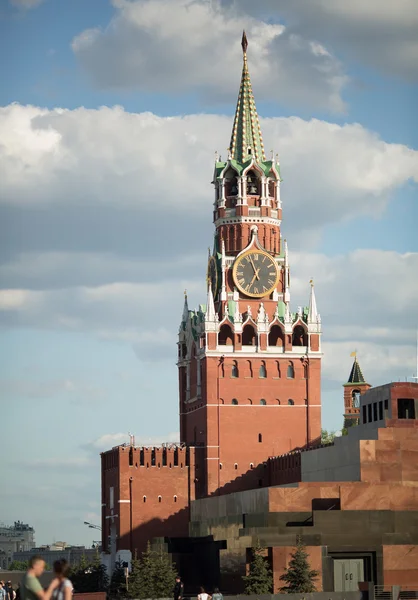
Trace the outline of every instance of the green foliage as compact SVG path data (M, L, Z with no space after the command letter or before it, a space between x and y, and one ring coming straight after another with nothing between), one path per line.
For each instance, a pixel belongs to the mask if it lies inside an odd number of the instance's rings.
M132 570L129 579L128 592L129 598L154 599L171 597L174 586L177 573L167 553L162 550L152 550L149 542L146 550L142 555L140 561L136 557L132 562Z
M321 429L321 443L324 444L332 443L334 441L335 437L335 432L333 431L328 432L328 431L323 429L322 431Z
M250 566L249 574L243 577L245 592L248 595L257 594L268 594L272 593L273 583L273 578L271 569L267 561L263 555L264 549L259 544L254 548L252 548L252 560Z
M118 562L115 564L115 568L112 575L109 587L109 594L111 598L126 598L127 596L126 581L125 570L122 563Z
M298 537L296 551L291 555L292 557L286 572L279 579L287 584L279 590L280 592L293 593L302 593L317 592L314 580L318 578L319 572L311 569L308 560L308 555L300 537Z
M86 558L83 554L78 565L72 569L70 577L74 586L75 591L79 593L102 592L107 590L109 582L105 566L101 564L99 554L96 557L91 563Z
M8 570L13 571L26 571L28 568L28 561L21 561L13 560L8 567Z
M18 561L14 560L16 561L12 561L8 567L8 570L13 571L25 571L27 570L29 565L29 561ZM45 564L45 570L50 572L51 568L46 562Z

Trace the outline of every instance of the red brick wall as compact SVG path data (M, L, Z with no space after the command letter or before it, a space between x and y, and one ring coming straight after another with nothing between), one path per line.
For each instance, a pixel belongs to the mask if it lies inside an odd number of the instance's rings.
M120 447L102 455L102 463L106 463L106 455L117 452L118 462L117 468L105 469L103 475L104 495L103 519L108 529L111 519L107 518L112 514L109 504L109 487L114 486L114 514L118 515L116 519L118 536L117 549L126 549L142 551L146 546L147 541L159 536L183 536L188 534L189 508L190 501L194 499L195 474L194 459L194 449L178 448L178 465L175 467L175 452L173 448L167 449L167 464L163 466L163 448L155 448L155 464L152 465L152 448L142 448ZM104 541L109 532L105 531Z

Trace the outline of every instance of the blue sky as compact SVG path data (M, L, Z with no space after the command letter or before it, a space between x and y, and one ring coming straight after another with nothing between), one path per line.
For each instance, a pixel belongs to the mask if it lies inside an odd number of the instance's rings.
M3 521L24 520L35 527L39 544L62 538L71 543L90 543L95 537L82 521L99 521L99 451L126 440L129 430L142 442L177 439L177 411L176 336L186 286L192 305L204 302L205 256L212 239L211 186L213 152L227 149L241 70L240 33L245 26L249 39L249 66L266 146L279 152L283 179L283 232L289 243L292 277L292 307L308 301L308 281L313 275L324 329L323 425L330 430L342 426L342 387L351 367L350 352L356 348L366 378L375 385L414 374L418 290L417 195L418 166L416 112L418 101L415 0L404 0L396 7L388 0L346 3L341 0L271 1L187 0L0 0L0 49L7 60L1 62L0 117L1 144L0 233L0 393L7 417L0 443L2 480L10 482L0 489Z

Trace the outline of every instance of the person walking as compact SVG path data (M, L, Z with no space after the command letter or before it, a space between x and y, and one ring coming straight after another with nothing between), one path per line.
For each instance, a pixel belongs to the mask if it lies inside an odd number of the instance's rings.
M223 594L220 592L218 587L216 587L214 588L214 592L212 595L212 600L223 600Z
M73 586L68 576L70 566L67 560L63 559L59 559L53 563L53 569L55 577L59 580L58 586L53 590L52 595L52 600L71 600L73 592Z
M198 595L198 600L211 600L211 596L205 591L204 587L202 587L200 588L200 592Z
M59 584L58 578L54 578L46 590L43 589L41 583L39 582L39 578L45 570L45 561L40 555L34 555L29 562L29 567L21 582L20 593L21 600L50 600L53 592L57 588Z
M5 583L2 579L0 582L0 600L6 600L6 596Z

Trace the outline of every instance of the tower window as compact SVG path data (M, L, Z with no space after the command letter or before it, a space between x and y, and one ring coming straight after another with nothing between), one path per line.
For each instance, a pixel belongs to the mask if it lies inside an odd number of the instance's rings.
M242 337L242 345L245 346L255 346L256 344L256 333L253 326L252 326L248 324L244 327Z
M274 325L271 329L268 336L268 345L271 346L282 347L284 344L284 335L282 330L280 326L276 325Z
M266 378L267 376L267 372L265 362L263 361L259 369L259 377L262 378Z
M238 469L238 465L236 462L234 465L234 469L237 470Z
M222 470L222 463L219 463L219 469Z
M238 400L234 398L233 400L232 398L232 405L238 405Z
M144 504L145 503L147 498L146 497L144 494L143 499Z
M250 463L250 469L253 469L254 468L254 464L252 463Z
M238 378L239 376L239 371L237 361L234 361L232 366L232 370L231 375L233 378Z
M293 399L289 399L288 401L288 405L292 406L294 405L294 401Z
M292 361L290 361L287 368L287 378L293 379L295 376L294 366Z
M218 336L218 344L221 345L233 345L233 336L231 328L228 324L224 323L221 327Z
M260 405L265 405L267 404L265 399L260 399Z
M415 419L415 406L414 399L407 398L405 399L401 398L397 400L398 408L398 419Z
M176 504L177 500L177 495L174 495L174 501Z
M261 443L262 443L262 435L260 432L258 435L258 442Z
M306 346L307 344L307 335L305 330L300 324L293 329L292 344L294 346Z

